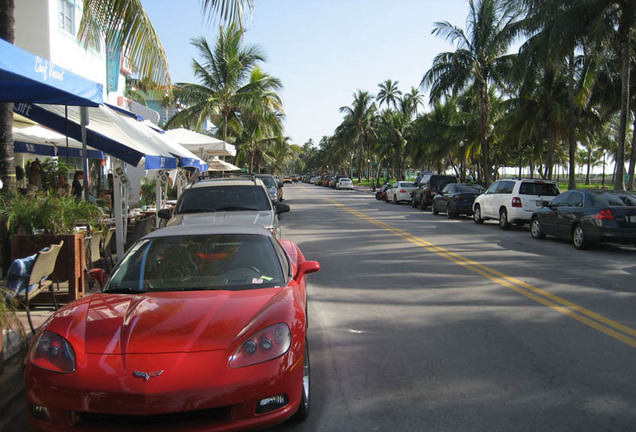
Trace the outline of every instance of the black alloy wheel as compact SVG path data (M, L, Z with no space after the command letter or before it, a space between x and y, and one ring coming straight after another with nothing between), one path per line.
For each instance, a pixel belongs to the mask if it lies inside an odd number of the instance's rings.
M536 217L531 220L530 225L530 232L532 237L536 239L543 239L547 236L546 235L541 226L541 222Z
M589 246L589 241L582 226L578 223L574 228L572 232L572 238L573 244L576 249L583 250L587 249Z

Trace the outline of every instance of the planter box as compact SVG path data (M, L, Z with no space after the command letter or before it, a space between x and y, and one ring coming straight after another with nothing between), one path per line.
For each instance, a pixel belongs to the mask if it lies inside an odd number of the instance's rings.
M84 296L85 288L84 272L85 264L85 250L84 233L66 235L16 235L11 237L11 255L12 259L24 257L34 254L43 248L64 240L64 244L58 256L54 272L51 279L60 282L68 281L69 293L55 298L61 303L67 303ZM52 303L49 292L43 292L34 298L33 305L44 299L48 303Z

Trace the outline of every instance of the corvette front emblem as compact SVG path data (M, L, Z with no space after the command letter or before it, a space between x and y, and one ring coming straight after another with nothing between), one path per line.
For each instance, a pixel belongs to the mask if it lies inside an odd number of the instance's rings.
M145 382L146 381L147 381L151 378L156 377L160 375L165 371L163 370L158 370L160 371L149 372L135 371L133 372L133 376L143 378Z

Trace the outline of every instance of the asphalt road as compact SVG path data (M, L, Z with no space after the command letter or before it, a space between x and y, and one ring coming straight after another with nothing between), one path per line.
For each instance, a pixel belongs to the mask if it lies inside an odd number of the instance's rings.
M371 194L355 191L334 191L312 185L285 186L285 197L293 210L280 218L284 236L297 242L308 259L321 261L322 271L309 276L309 306L312 385L311 416L302 424L287 423L269 431L367 432L372 431L516 431L636 431L636 248L598 245L590 251L578 251L562 240L532 240L526 227L502 232L494 221L477 226L469 218L449 220L405 205L397 206L376 201ZM13 430L23 432L24 418Z
M602 244L589 251L576 251L569 242L558 240L534 241L525 227L502 232L494 221L477 226L468 218L452 220L403 205L398 206L376 201L372 195L355 191L334 191L313 185L285 186L285 197L293 210L281 218L283 235L297 242L308 259L321 261L322 271L309 277L309 338L312 366L312 412L305 424L287 424L272 430L283 431L636 431L636 248Z

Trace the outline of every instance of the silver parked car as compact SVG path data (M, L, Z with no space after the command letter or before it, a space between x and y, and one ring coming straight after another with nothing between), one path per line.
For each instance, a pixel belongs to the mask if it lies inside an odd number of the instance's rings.
M287 204L279 203L273 204L263 183L259 178L234 178L203 179L188 186L181 195L173 211L167 210L160 211L159 216L169 220L166 226L205 224L230 224L234 225L247 224L259 225L269 230L276 236L280 236L280 229L277 216L290 210Z

